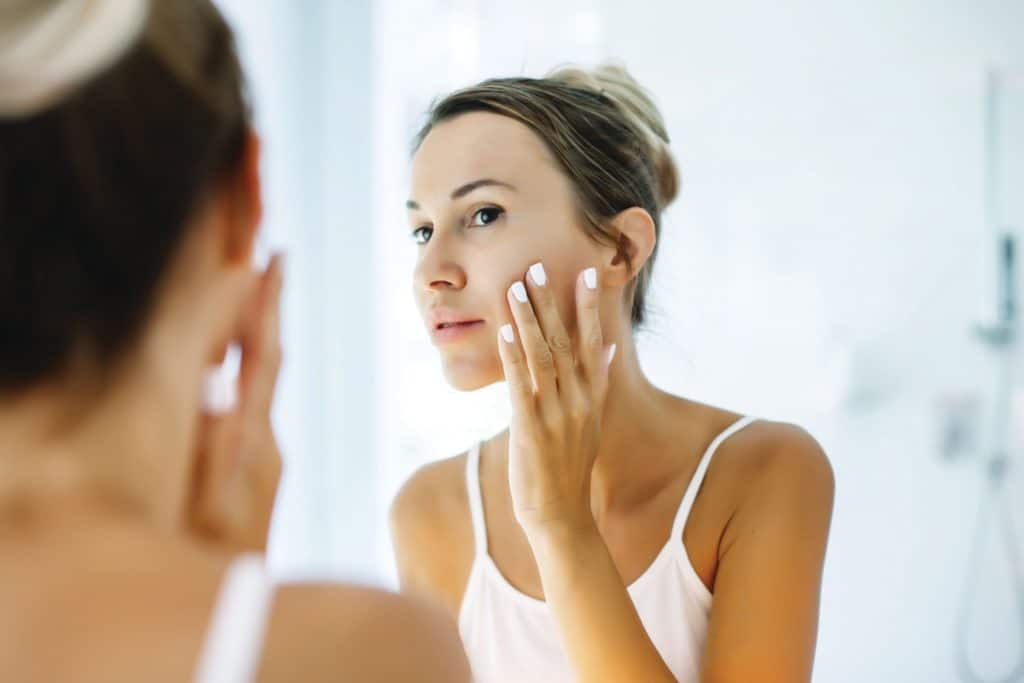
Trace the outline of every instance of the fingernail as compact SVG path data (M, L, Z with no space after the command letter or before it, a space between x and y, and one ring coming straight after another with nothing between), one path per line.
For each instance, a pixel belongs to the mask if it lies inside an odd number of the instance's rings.
M606 364L610 366L616 355L617 349L617 344L612 344L609 349L608 353L607 362Z
M500 332L503 339L508 343L512 343L514 340L514 334L513 329L511 324L507 324L501 327Z
M597 273L596 268L589 268L584 271L584 280L586 285L589 289L593 290L597 288Z
M528 299L527 293L525 287L522 282L517 282L512 285L511 290L515 298L521 303L526 303Z
M203 407L205 412L212 415L220 415L230 412L234 407L237 400L237 387L231 376L220 367L208 369L204 379L203 390Z
M538 262L529 268L529 273L534 283L539 286L543 286L547 283L547 278L545 270L542 264Z

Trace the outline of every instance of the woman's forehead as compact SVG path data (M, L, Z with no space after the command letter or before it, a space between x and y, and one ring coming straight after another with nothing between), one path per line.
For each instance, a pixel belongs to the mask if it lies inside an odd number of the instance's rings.
M416 154L413 166L413 188L432 189L434 184L457 185L480 178L492 177L518 186L528 184L543 168L552 166L553 159L542 139L524 124L509 117L489 112L470 112L445 121L434 127L424 140Z

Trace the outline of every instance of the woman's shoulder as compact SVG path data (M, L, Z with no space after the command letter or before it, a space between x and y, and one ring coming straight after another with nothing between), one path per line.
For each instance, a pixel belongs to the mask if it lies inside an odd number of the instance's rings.
M453 524L472 535L467 478L467 462L472 451L464 451L454 456L430 462L417 469L405 482L393 500L390 513L393 532L396 524L403 527L419 527L419 531L430 531L422 527L442 526L444 532L449 533ZM507 429L480 443L480 471L487 468L485 464L500 458L507 443Z
M728 465L756 478L798 475L827 479L832 477L832 468L828 457L819 442L805 429L795 424L760 419L756 419L731 436L721 447L722 456L720 460Z
M260 680L331 680L370 672L380 680L423 680L412 667L418 666L436 681L467 680L457 634L442 610L383 590L343 584L298 584L274 586L259 557L252 565L258 580L245 582L255 595L233 595L238 601L223 602L237 555L190 538L120 533L117 529L82 540L93 546L80 552L73 548L43 549L33 562L58 553L64 560L39 567L34 576L18 571L19 588L6 597L4 614L0 619L0 651L7 671L16 680L125 680L170 681L191 680L202 657L219 658L222 647L239 645L261 672ZM230 644L210 635L214 616L231 622L230 606L244 603L245 611L237 616L250 621L257 590L267 596L266 637L238 643L247 629L233 629ZM387 653L397 638L411 649L411 661L398 661Z
M5 672L13 680L188 680L201 650L212 605L217 599L221 577L229 562L197 549L201 544L144 537L137 529L125 530L118 527L78 525L71 536L24 539L4 549L5 554L16 550L17 560L6 562L0 575L0 600L5 606L0 619L0 657L5 663Z
M469 681L469 669L453 620L442 608L427 601L367 587L336 584L294 584L280 587L277 595L259 671L259 680L280 681L388 680L393 681ZM395 657L395 646L401 647L401 656Z
M392 517L397 516L401 518L412 517L418 518L423 516L433 518L448 512L448 508L468 505L468 501L465 476L468 451L457 455L425 464L413 472L401 487L392 504Z
M467 452L426 464L412 474L397 493L390 507L390 527L399 577L404 591L439 597L453 615L457 613L474 554L474 539L466 479Z
M733 492L732 498L736 505L757 505L761 507L772 507L795 497L810 501L825 500L830 508L836 480L831 463L820 443L806 429L794 424L759 419L754 420L724 441L709 468L708 474Z
M417 469L404 483L393 500L390 510L390 520L392 533L398 542L409 540L437 541L451 533L454 527L464 526L469 523L469 505L466 481L466 463L469 454L465 452L455 456L428 463Z
M200 620L176 624L177 632L191 638L199 634L194 662L205 654L217 659L224 644L213 635L213 618L224 616L230 624L232 608L248 603L237 615L239 628L227 628L233 638L245 633L243 620L257 618L249 608L261 592L267 597L264 634L241 646L251 653L259 681L304 681L311 683L361 677L374 680L415 681L468 681L468 669L456 630L449 617L438 606L378 588L333 582L274 583L261 557L228 555L216 548L202 548L184 574L185 582L205 587L191 600ZM233 570L237 563L256 560L248 587L253 595L235 595L227 602L229 584L237 575ZM394 658L394 642L403 643L403 658ZM165 597L162 612L171 614L175 609ZM161 583L174 584L169 578Z

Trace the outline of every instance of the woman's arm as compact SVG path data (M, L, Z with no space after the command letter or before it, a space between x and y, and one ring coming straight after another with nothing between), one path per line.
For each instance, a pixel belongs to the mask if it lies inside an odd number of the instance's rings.
M603 540L595 525L579 528L551 527L528 536L539 568L546 599L559 627L565 649L581 681L617 681L672 682L676 680L649 637Z
M821 579L834 499L834 478L829 462L817 443L803 432L792 430L781 444L754 459L756 470L749 478L752 484L724 530L720 546L708 634L702 666L701 683L791 683L811 680L817 631Z

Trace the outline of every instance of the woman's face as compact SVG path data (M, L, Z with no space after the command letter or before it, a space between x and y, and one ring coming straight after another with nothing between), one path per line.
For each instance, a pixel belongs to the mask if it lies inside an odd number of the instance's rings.
M529 266L542 262L558 301L562 317L571 333L575 327L575 282L582 269L598 265L599 246L586 235L572 186L539 136L518 121L493 113L473 112L450 119L434 127L414 156L408 218L419 251L413 281L416 301L433 343L439 348L447 380L459 390L473 390L503 379L497 344L499 328L512 320L505 294L513 282L524 279Z

